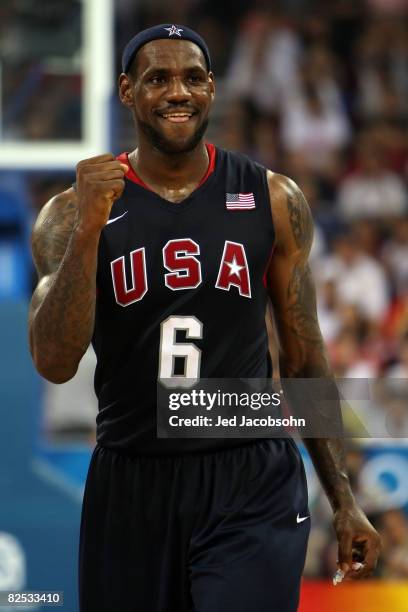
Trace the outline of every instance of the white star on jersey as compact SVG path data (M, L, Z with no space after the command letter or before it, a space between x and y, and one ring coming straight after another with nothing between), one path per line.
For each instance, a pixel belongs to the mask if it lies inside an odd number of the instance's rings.
M184 30L180 28L178 28L174 25L173 25L169 28L164 28L165 30L169 32L169 37L172 36L177 35L181 37L181 32Z
M240 277L240 272L244 267L237 264L237 262L235 256L234 256L232 260L232 262L224 262L229 266L230 270L229 275L231 276L236 275L239 279Z

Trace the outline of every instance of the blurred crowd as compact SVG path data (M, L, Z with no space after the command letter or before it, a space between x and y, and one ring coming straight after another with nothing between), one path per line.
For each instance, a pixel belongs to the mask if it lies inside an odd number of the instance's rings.
M177 0L116 0L117 72L123 45L138 30L160 22L186 23L204 35L211 51L218 91L209 138L220 146L245 153L262 164L295 180L305 193L315 219L315 235L310 262L317 286L319 320L334 371L338 378L382 379L388 382L371 405L365 425L385 420L389 434L408 438L408 350L408 0L287 0L283 2L247 0ZM79 0L52 0L40 3L31 0L3 0L0 7L0 47L3 71L3 138L32 140L77 139L81 133L80 29L71 25L80 19ZM383 536L384 550L376 575L386 578L408 578L408 515L400 507L385 507L382 491L360 489L359 475L365 460L364 451L355 439L349 447L347 457L357 497ZM330 576L337 556L327 501L320 492L312 507L313 523L306 569L307 576ZM35 211L50 197L73 182L72 174L51 177L38 174L27 179ZM115 151L126 149L133 136L131 118L117 107L114 131ZM64 401L52 385L48 396L50 422L64 430ZM93 429L94 405L87 411L81 402L81 412L65 428L90 433ZM65 395L71 408L75 384ZM94 367L91 358L84 366L87 377ZM85 393L83 379L76 393Z
M302 17L260 7L247 13L240 21L225 74L225 116L221 138L225 145L245 152L265 165L294 179L304 191L312 210L316 227L311 262L317 286L319 318L335 372L337 376L374 378L380 376L406 377L408 373L408 130L408 13L400 14L395 3L395 13L374 13L373 3L343 2L328 3L304 3L306 10Z

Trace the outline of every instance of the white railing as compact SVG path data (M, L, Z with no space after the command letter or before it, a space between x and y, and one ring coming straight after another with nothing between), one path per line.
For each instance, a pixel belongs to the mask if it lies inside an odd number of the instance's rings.
M83 7L82 14L82 73L83 79L82 130L83 138L79 141L40 141L42 142L2 140L0 131L0 169L72 169L78 161L110 149L110 113L109 108L112 90L114 49L113 42L113 0L82 0ZM1 70L0 72L0 94L1 92Z

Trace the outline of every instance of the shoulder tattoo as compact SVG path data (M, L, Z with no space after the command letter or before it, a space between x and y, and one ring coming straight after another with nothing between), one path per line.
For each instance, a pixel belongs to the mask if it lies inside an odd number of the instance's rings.
M301 190L297 187L290 190L288 194L287 201L288 213L294 239L298 248L303 249L310 247L313 237L313 220L309 206Z

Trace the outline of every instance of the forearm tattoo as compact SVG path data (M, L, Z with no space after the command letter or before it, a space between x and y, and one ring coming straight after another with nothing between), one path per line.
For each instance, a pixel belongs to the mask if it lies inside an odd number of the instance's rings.
M329 397L338 398L335 382L328 363L317 317L315 289L310 268L308 262L308 258L313 238L313 222L309 207L301 191L296 188L290 190L287 199L287 208L293 240L299 250L288 280L285 303L286 307L284 317L285 340L288 344L280 365L283 388L295 411L298 404L302 406L302 415L305 408L304 403L308 393L303 394L300 399L297 393L291 394L291 386L285 384L284 377L324 378L328 385ZM322 438L304 439L321 482L327 494L333 509L337 509L345 502L350 503L352 496L345 466L345 456L343 439ZM309 397L306 404L317 424L323 423L323 432L329 415L330 421L337 422L337 432L341 429L342 421L340 403L331 401L322 411L321 402L314 403Z

